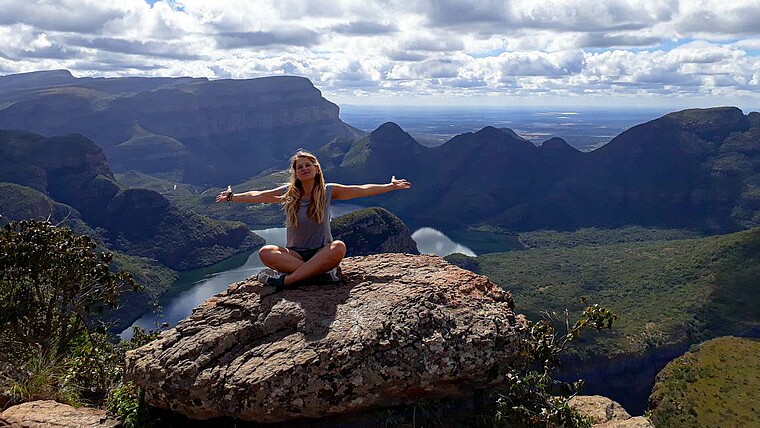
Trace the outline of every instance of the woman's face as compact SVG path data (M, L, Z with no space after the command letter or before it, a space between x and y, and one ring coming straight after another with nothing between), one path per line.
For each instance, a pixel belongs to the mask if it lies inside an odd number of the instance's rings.
M296 160L294 168L295 172L297 178L302 181L307 180L313 180L319 171L319 169L316 164L306 157L300 157Z

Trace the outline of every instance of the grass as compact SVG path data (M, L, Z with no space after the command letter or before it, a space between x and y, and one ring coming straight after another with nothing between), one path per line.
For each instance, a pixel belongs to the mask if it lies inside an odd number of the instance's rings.
M652 407L651 417L657 428L681 427L760 426L760 340L730 337L722 337L704 343L669 363L659 374L650 399Z
M10 394L10 400L15 403L39 400L53 400L75 406L80 405L80 389L73 380L65 361L56 360L49 356L34 352L23 365L22 369L25 373L17 379L0 377L0 385L5 384Z

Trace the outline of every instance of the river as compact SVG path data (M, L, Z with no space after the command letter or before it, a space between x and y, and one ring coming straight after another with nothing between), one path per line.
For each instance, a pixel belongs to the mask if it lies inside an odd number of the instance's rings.
M257 251L238 255L215 265L200 269L182 272L174 285L159 301L160 310L148 312L121 333L120 337L125 340L131 338L133 325L148 330L154 330L162 326L173 326L180 320L188 316L195 307L210 297L223 291L231 284L248 278L257 274L264 267L259 258ZM514 238L499 234L458 230L443 232L435 227L415 227L412 237L421 253L444 256L454 253L460 253L472 256L488 252L503 251L514 249ZM285 245L286 237L285 228L265 228L252 230L266 240L267 244ZM331 208L331 216L336 217L365 207L352 204L334 204Z
M161 299L159 303L162 309L158 312L149 311L131 325L154 331L163 325L172 326L190 314L195 307L210 297L227 289L230 284L247 279L264 268L255 250L239 255L207 268L181 272L177 282ZM591 361L582 373L569 369L558 377L571 381L582 377L587 381L583 392L605 395L621 403L631 414L640 415L646 408L647 398L657 372L673 357L680 353L680 349L675 352L654 353L640 359L631 359L597 367ZM462 253L470 256L516 249L516 238L501 234L469 231L464 229L443 230L426 226L414 226L412 235L421 253L435 254L443 256L453 253ZM285 228L260 228L252 230L271 244L285 245ZM337 204L331 207L333 217L342 215L364 207L347 204ZM131 327L121 333L121 339L129 339L133 333Z

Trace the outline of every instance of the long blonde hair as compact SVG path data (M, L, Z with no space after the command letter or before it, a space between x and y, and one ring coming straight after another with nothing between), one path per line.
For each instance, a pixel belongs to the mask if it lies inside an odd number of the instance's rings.
M327 202L325 197L326 193L326 187L321 167L316 157L312 153L302 150L298 150L291 158L291 174L289 186L286 192L281 198L286 217L285 225L289 227L293 227L297 226L298 221L297 217L301 202L305 198L311 201L307 209L307 217L316 223L323 223L325 220L325 209ZM296 177L296 161L303 157L308 159L316 166L317 170L314 180L314 184L311 195L303 195L304 191L302 181Z

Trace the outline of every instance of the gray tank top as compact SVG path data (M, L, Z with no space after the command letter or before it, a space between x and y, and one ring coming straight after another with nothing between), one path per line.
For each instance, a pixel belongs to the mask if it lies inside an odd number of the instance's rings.
M330 227L330 207L332 199L333 187L333 183L326 183L326 189L325 222L321 223L316 223L307 217L307 210L311 201L301 201L297 218L297 227L287 227L287 247L291 248L306 249L317 249L332 242L333 240ZM283 194L287 189L287 185L283 189Z

